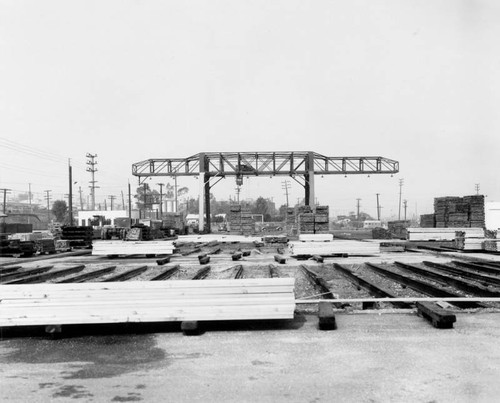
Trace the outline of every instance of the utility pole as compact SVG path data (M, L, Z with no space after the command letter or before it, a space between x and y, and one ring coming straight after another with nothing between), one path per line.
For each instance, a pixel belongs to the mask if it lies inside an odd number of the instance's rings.
M3 213L6 214L6 199L7 193L10 193L11 189L1 188L3 189L0 189L4 193L3 200Z
M121 190L122 207L122 209L126 209L125 205L124 194L123 190Z
M401 220L401 206L402 188L404 183L404 179L399 179L399 185L400 189L399 194L399 207L398 216L398 220Z
M380 210L379 197L379 193L376 194L377 202L377 220L380 221Z
M104 201L104 211L107 211L107 202L105 198Z
M177 176L174 176L174 191L175 209L176 214L178 210L178 189L177 180Z
M31 187L31 183L29 183L29 191L28 196L29 194L29 199L30 213L32 213L32 198Z
M80 203L80 208L83 212L83 206L82 191L81 186L79 186Z
M236 190L237 196L237 204L241 203L240 202L240 197L241 187L239 186L237 186L235 190Z
M360 203L361 199L359 198L355 199L357 200L357 220L359 220L360 214Z
M160 207L159 209L160 213L160 217L163 217L163 210L162 206L163 202L163 194L162 190L164 185L163 183L158 183L158 184L160 187Z
M69 197L68 195L69 201L69 220L70 226L73 226L73 199L72 184L73 186L72 179L72 168L70 159L68 160L69 178Z
M479 195L480 185L478 182L477 184L475 184L476 195Z
M129 223L129 227L131 227L132 223L132 211L131 204L132 206L131 199L131 186L129 181L128 183L128 211Z
M407 216L407 200L404 200L404 219L406 222Z
M143 202L144 204L144 217L142 218L146 218L146 212L147 206L146 208L147 202L147 185L145 182L143 186L144 192L143 190L144 196Z
M287 180L283 181L282 182L282 187L285 191L286 199L286 203L287 209L289 206L289 197L288 188L289 190L291 186L289 181Z
M47 203L47 207L48 223L50 222L50 194L51 190L45 190L46 194L45 199L46 197Z
M95 165L97 165L97 161L94 161L98 154L92 154L88 153L87 152L86 157L90 159L87 161L87 165L89 165L89 167L87 167L86 171L91 173L92 180L88 183L92 184L89 186L91 189L91 198L92 202L91 206L91 210L95 210L95 189L100 187L95 185L97 181L95 179L95 172L97 172L97 168L95 168Z
M113 195L109 195L111 196L108 196L110 200L110 206L112 212L113 210L113 202L116 198L117 197Z

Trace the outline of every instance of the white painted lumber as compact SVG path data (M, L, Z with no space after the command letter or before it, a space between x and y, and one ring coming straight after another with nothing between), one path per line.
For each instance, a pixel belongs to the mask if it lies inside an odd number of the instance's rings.
M299 237L299 241L304 242L329 242L333 241L333 234L300 234Z
M93 241L92 255L100 256L113 255L124 255L147 254L172 254L174 249L173 241L106 241Z
M380 251L380 245L377 243L343 240L335 240L331 242L289 242L289 253L292 255L313 255L317 254L322 255L346 253L347 254L378 254Z
M121 282L101 283L0 285L0 326L46 325L54 324L102 323L164 321L203 320L264 319L275 319L292 318L295 307L294 278L279 278L277 279L242 279L220 280L186 280L155 282Z

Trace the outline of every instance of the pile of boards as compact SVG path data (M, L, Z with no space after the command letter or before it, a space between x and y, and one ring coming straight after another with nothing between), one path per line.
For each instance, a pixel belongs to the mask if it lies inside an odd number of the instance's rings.
M310 206L300 206L298 209L298 213L297 217L299 230L300 234L321 234L328 233L329 229L329 206L316 206L314 213Z
M289 253L293 256L313 256L317 255L326 257L340 255L377 255L380 251L380 247L378 243L366 242L351 240L333 240L333 236L330 234L301 234L298 241L289 242Z
M427 228L411 227L407 229L407 239L410 241L455 241L457 231L458 232L462 232L464 238L484 238L484 230L481 228Z
M231 320L258 319L293 319L295 309L294 278L265 278L256 279L154 281L156 282L139 281L94 283L7 285L0 286L0 327L19 326L143 322Z
M152 241L135 241L113 240L107 240L105 241L94 241L92 252L92 255L101 256L115 256L138 255L168 255L172 254L175 248L173 242L160 240Z
M460 228L464 227L473 228L481 228L485 226L485 218L484 195L472 195L474 196L456 197L442 197L434 199L434 205L435 227L440 228Z
M229 221L229 229L231 234L240 234L247 235L255 233L255 222L250 211L248 209L242 208L242 206L238 204L233 204L230 206Z

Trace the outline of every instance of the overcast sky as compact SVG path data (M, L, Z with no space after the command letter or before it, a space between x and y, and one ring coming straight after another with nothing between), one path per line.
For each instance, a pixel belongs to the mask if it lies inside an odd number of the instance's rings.
M316 195L320 203L330 205L336 215L356 210L356 199L361 198L361 210L376 216L376 193L380 193L383 217L398 212L399 179L404 179L403 198L408 200L409 214L432 213L433 197L474 195L476 183L490 201L500 201L500 1L447 0L243 1L101 1L8 1L0 0L0 187L12 189L11 195L27 191L29 182L36 197L43 198L43 191L50 189L55 200L68 193L67 159L72 158L74 180L87 196L90 174L85 171L86 153L97 154L98 201L126 190L129 179L135 189L138 180L131 175L131 164L149 158L185 157L205 151L314 151L329 156L381 156L400 161L400 174L394 175L316 177ZM278 205L286 203L281 178L252 178L243 185L241 197L272 197ZM234 197L235 179L227 178L212 189L218 200ZM198 184L194 179L180 178L179 184L190 187L192 196L197 196ZM303 189L290 178L292 201L303 196Z

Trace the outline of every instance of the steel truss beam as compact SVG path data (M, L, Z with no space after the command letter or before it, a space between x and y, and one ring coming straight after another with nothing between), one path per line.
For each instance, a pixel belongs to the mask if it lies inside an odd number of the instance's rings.
M339 175L364 174L393 174L399 172L399 162L379 156L369 157L329 157L313 152L244 152L240 153L228 152L211 152L213 153L201 153L185 158L154 158L132 164L132 174L138 177L141 183L146 177L159 176L198 176L200 171L200 155L204 154L206 173L212 176L218 176L301 175L311 173L325 175L335 174ZM309 165L310 157L312 157L313 163L312 170Z
M143 183L147 178L157 176L200 176L200 230L204 230L204 217L206 212L208 224L210 224L209 218L209 196L210 186L210 178L219 177L216 183L222 178L229 176L240 178L252 176L288 176L300 178L305 189L305 199L307 205L314 204L314 175L391 174L399 173L399 162L379 156L369 157L329 157L310 151L294 152L215 152L201 153L185 158L154 158L132 164L132 175L139 177L139 183Z

